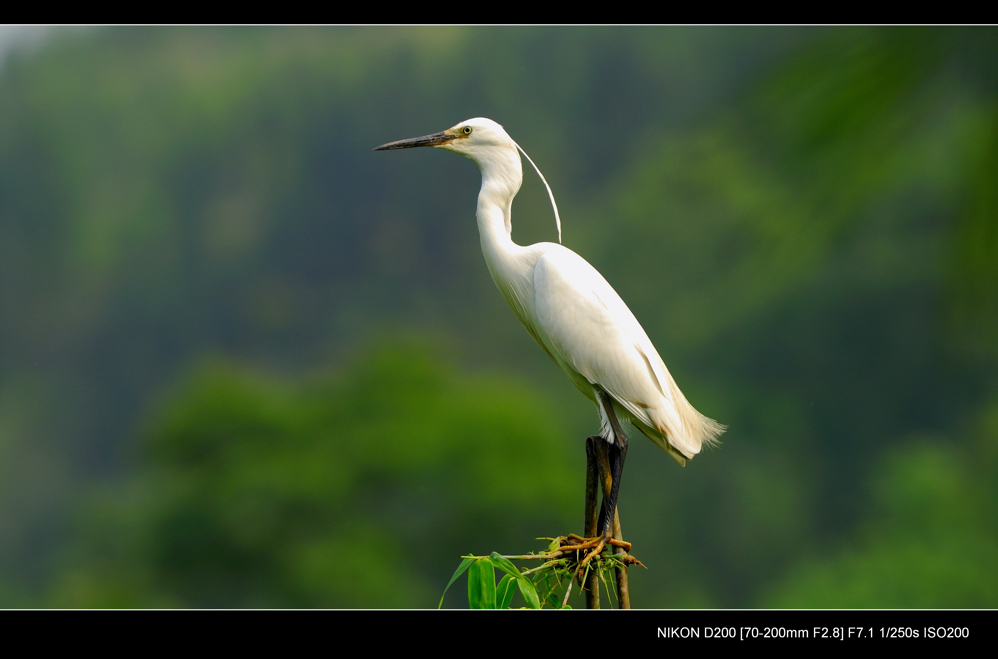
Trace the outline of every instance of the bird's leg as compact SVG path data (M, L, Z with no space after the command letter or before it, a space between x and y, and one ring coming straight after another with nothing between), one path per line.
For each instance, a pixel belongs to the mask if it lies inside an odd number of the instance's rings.
M609 474L603 479L604 509L600 511L603 524L603 538L610 542L611 536L620 543L614 551L618 554L627 553L622 546L622 533L616 504L624 461L625 461L628 447L628 441L622 430L614 412L608 396L603 392L599 392L600 402L604 405L615 439L614 444L604 444L609 454L610 470L613 476ZM619 567L616 571L617 600L621 609L630 609L628 576L625 567Z
M604 391L599 391L598 395L602 406L609 420L614 439L612 444L607 441L604 449L609 455L609 469L611 481L609 492L606 491L605 485L606 477L604 477L604 496L600 519L600 529L605 539L609 540L613 534L614 518L616 514L616 504L624 461L625 461L628 447L628 441L622 430L614 412L609 396Z
M612 488L612 474L609 453L610 444L602 436L594 436L594 456L597 468L597 474L603 494L597 523L591 537L605 537L604 529L605 521L607 515L606 508Z
M609 544L618 555L624 555L623 564L642 564L627 553L632 545L623 541L616 503L623 466L627 454L628 441L621 428L607 394L597 390L599 403L606 414L607 425L613 436L613 442L599 435L589 436L586 441L587 467L584 527L586 538L571 535L559 538L558 552L579 552L585 550L585 556L579 562L572 579L582 584L582 569ZM587 608L599 608L598 570L590 570L585 580ZM617 595L621 608L630 608L628 582L626 570L622 566L616 570ZM603 491L603 498L599 513L596 514L597 482Z
M600 535L593 547L579 565L584 566L594 557L599 554L614 535L615 525L619 530L619 523L616 507L616 503L623 466L627 450L627 440L614 413L609 396L601 390L597 390L599 402L606 415L614 441L600 437L593 439L595 458L599 469L604 495L599 517L599 525Z
M617 593L617 600L621 609L630 609L628 574L624 566L616 568L615 578ZM615 546L610 551L620 555L625 555L630 548L630 543L622 543L622 533L620 521L619 511L615 505L612 523L612 538L607 541ZM620 470L622 466L623 458L626 454L626 443L622 451L614 451L611 446L610 452L611 460L614 464L615 476L613 485L619 483ZM604 481L604 497L609 499L612 487L609 474ZM616 456L617 460L612 459ZM607 532L611 531L608 527Z

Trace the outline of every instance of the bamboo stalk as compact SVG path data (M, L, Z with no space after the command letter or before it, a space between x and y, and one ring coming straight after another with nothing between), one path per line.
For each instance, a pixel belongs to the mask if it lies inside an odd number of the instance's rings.
M621 567L615 570L615 577L618 600L620 609L630 609L628 574L627 576L626 567ZM608 500L612 483L612 479L609 468L609 462L606 452L606 444L598 457L606 463L606 468L601 470L603 495L604 501ZM622 542L622 534L619 516L619 507L614 509L613 526L613 538ZM618 554L625 554L626 550L618 546L611 550Z
M628 575L626 570L626 566L622 566L616 569L616 581L618 600L621 609L630 609L629 588ZM615 508L614 523L614 539L622 542L622 534L619 516L619 507ZM615 545L612 551L618 555L622 555L627 552L621 547Z
M585 537L591 538L597 535L597 484L599 473L595 452L594 437L588 437L585 444L587 460L584 529ZM586 609L600 609L599 578L598 570L590 570L585 585Z

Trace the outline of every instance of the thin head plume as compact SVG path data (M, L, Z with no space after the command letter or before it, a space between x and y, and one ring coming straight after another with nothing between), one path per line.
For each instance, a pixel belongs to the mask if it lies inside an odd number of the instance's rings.
M560 217L553 193L550 186L539 169L526 152L522 148L519 144L514 141L514 143L519 150L528 160L538 174L547 189L554 213L558 232L559 244L562 242L562 235Z

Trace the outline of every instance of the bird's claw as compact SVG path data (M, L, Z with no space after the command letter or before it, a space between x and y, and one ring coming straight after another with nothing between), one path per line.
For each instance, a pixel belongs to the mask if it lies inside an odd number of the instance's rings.
M555 547L555 551L567 552L588 549L600 544L600 551L607 544L624 549L628 553L633 545L629 542L615 539L611 537L601 536L590 538L586 538L573 534L566 536L560 536L555 539L558 543Z
M591 538L586 538L573 534L552 539L550 556L555 559L570 553L574 553L578 559L579 553L584 553L578 563L579 570L583 568L597 556L601 554L608 545L623 549L625 553L617 556L624 565L638 565L645 567L640 561L629 554L632 543L603 536L599 536Z
M582 561L580 561L579 566L580 570L586 566L593 558L601 553L608 541L602 537L597 538L595 544Z

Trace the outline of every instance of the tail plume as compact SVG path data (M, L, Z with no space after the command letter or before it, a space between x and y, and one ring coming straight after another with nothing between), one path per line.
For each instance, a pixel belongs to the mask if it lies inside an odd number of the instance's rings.
M700 413L692 406L681 392L673 379L669 377L669 387L671 391L673 403L678 414L681 427L667 433L669 442L689 459L698 454L703 446L711 447L720 444L718 437L726 431L726 426Z

